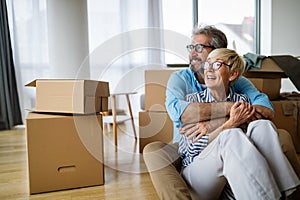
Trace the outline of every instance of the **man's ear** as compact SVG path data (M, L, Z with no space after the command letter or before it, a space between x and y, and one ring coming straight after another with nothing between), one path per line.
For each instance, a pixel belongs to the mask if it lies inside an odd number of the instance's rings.
M239 75L238 71L233 71L231 74L230 78L229 76L229 81L231 81L231 82L235 80Z

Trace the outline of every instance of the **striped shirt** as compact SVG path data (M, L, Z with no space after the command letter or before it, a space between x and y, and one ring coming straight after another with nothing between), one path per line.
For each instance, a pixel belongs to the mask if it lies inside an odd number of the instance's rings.
M198 155L207 147L209 134L206 134L197 141L194 143L192 143L192 140L188 140L185 135L182 135L179 144L179 155L181 156L183 165L184 167L188 166L191 162L193 162L194 158ZM210 93L209 87L204 90L205 91L189 94L185 96L186 101L191 102L201 102L212 103L217 102ZM246 95L234 93L232 89L230 87L229 94L227 97L223 102L237 102L241 101L246 102L250 102L249 98Z

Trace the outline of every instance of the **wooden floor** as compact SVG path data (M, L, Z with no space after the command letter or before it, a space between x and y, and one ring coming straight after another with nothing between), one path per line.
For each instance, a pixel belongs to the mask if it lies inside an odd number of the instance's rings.
M130 122L119 126L118 136L119 148L116 153L112 144L113 139L111 130L109 126L105 132L104 150L105 170L105 185L90 187L31 195L30 196L28 186L27 156L26 143L26 135L25 128L17 128L7 131L0 131L0 200L13 199L18 199L22 200L31 199L73 199L78 199L82 200L87 199L109 199L113 200L122 199L137 199L141 200L145 199L154 200L158 198L145 167L141 154L138 153L138 147L131 133Z

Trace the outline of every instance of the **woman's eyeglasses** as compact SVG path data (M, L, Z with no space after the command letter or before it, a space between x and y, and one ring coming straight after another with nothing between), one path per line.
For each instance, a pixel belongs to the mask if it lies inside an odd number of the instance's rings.
M214 62L210 64L209 62L205 62L203 65L203 69L206 70L211 66L213 67L211 68L215 71L219 70L223 64L227 66L232 67L232 66L223 62L217 61Z

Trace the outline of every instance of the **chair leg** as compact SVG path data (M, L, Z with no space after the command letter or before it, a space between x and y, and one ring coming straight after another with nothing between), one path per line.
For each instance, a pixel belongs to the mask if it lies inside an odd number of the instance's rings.
M130 116L133 130L134 136L136 140L137 138L135 127L134 120L131 107L129 96L130 95L126 94L126 98L128 106Z
M117 96L113 95L111 97L112 108L113 124L113 130L114 140L115 150L117 150L118 141L117 140L117 123L116 108L116 97Z

